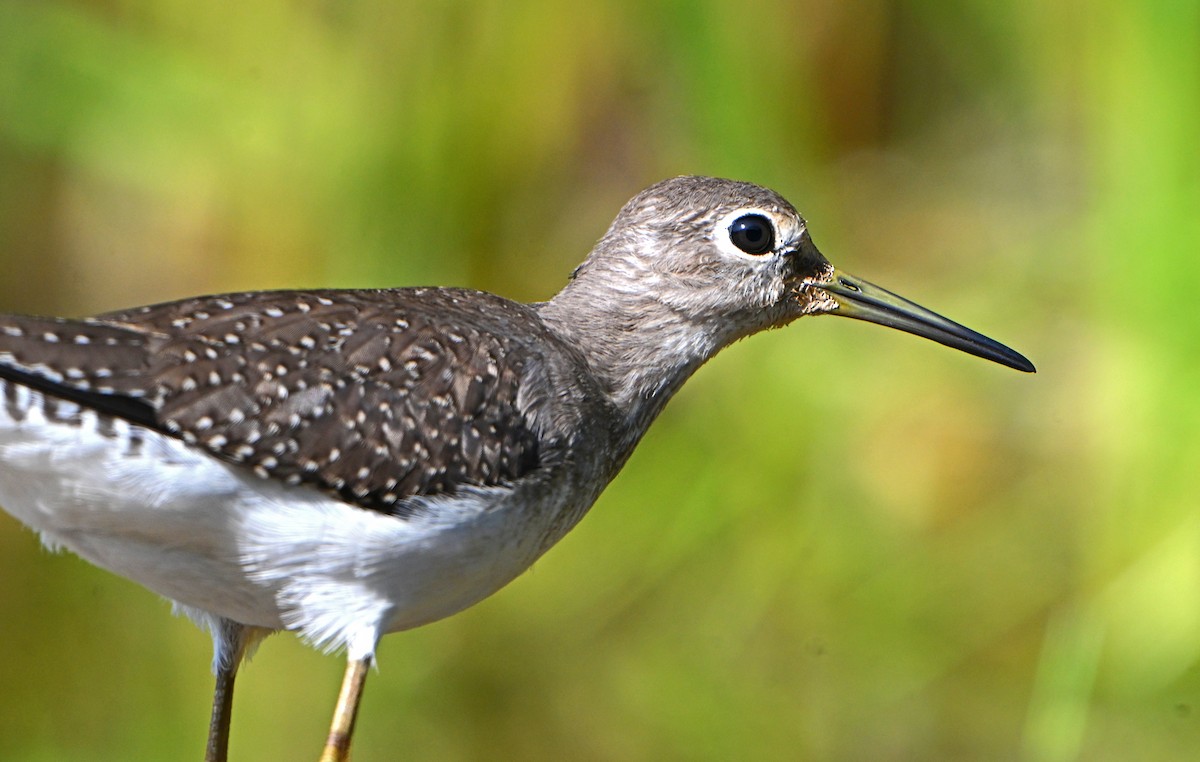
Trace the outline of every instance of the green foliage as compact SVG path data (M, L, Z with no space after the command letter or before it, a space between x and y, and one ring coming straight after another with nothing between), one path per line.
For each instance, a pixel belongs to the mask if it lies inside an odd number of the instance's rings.
M358 759L1185 759L1200 745L1200 426L1197 291L1200 279L1200 7L1195 3L671 2L346 3L0 0L0 306L7 310L80 314L209 291L296 286L469 285L532 301L552 294L630 194L672 173L723 174L775 186L808 213L817 242L833 261L1028 353L1041 372L1030 378L894 333L848 321L814 320L737 345L705 368L670 408L590 517L529 573L489 601L453 619L385 640L360 721ZM69 557L47 556L15 522L0 516L0 759L171 759L199 754L208 717L207 638L144 591ZM270 639L240 680L231 748L235 759L312 757L322 741L342 665L283 636Z

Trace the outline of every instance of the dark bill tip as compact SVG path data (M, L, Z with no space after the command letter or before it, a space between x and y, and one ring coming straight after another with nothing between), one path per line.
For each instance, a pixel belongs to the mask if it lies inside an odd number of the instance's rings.
M813 286L829 293L837 304L837 308L827 313L876 323L927 338L942 344L1023 372L1034 373L1037 369L1028 359L1013 349L873 284L834 269L830 281Z

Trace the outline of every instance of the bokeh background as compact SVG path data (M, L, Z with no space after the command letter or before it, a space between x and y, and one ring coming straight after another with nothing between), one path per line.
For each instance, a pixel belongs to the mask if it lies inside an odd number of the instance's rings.
M924 0L549 3L524 0L431 3L244 0L238 4L134 0L0 0L0 309L75 316L204 292L302 286L466 285L529 301L550 297L630 195L664 176L700 172L756 181L781 190L807 214L817 242L834 262L1013 345L1039 364L1028 377L913 338L853 321L815 319L738 344L705 367L673 403L588 518L528 574L464 615L384 640L356 737L357 760L1190 759L1200 744L1200 6L1195 2L932 2ZM0 514L0 760L199 759L211 686L208 638L149 592L68 556L46 554L32 534ZM284 635L269 640L240 678L231 746L234 759L314 758L334 703L343 664Z

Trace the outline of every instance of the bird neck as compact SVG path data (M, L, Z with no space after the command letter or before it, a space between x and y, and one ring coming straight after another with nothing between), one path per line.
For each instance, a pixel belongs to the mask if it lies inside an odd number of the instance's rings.
M666 403L695 370L727 343L711 326L704 326L689 320L676 309L655 297L655 290L644 287L622 288L620 281L577 277L549 302L538 305L539 314L546 325L564 341L580 350L610 401L625 417L630 430L639 438Z

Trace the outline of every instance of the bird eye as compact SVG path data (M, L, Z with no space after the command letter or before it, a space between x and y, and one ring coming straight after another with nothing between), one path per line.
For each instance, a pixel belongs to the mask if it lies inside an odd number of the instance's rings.
M764 215L750 214L737 218L730 226L728 230L730 241L739 249L747 254L758 255L764 254L772 250L774 246L774 230L769 220Z

